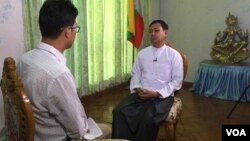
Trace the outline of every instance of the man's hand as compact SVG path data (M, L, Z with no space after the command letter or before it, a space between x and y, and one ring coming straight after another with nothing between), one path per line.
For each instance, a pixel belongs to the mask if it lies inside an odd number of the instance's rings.
M151 91L146 89L138 88L136 88L136 91L139 97L144 100L152 100L156 98L159 98L160 94L159 93L155 91Z

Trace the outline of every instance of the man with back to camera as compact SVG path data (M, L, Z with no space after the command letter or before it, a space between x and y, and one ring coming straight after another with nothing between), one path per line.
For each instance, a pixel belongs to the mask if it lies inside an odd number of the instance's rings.
M112 138L121 139L128 139L132 141L156 141L157 135L159 128L159 124L166 119L171 108L174 100L174 92L180 89L182 85L183 79L183 63L181 55L174 49L170 47L165 44L167 35L168 25L164 21L160 20L155 20L150 24L149 29L150 38L152 45L145 48L141 50L138 54L133 67L132 72L132 76L130 84L130 88L131 94L126 97L113 111L113 117Z
M72 3L70 0L46 0L41 7L39 14L39 23L42 39L38 44L36 48L24 54L18 64L17 69L26 90L29 98L32 104L35 120L35 132L34 141L55 141L78 140L82 140L84 135L89 131L87 120L87 117L81 102L77 94L74 78L67 66L65 57L63 56L63 52L71 47L75 39L76 34L80 29L76 22L76 18L78 14L78 10ZM111 136L111 130L109 126L105 124L98 124L104 134L98 138L107 138Z

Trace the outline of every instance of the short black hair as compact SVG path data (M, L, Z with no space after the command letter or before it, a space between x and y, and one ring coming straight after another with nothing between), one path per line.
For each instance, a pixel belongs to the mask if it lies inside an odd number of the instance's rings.
M43 4L40 10L39 15L39 24L42 37L54 38L58 37L61 33L62 32L61 28L74 25L75 21L76 18L78 14L78 10L77 9L71 1L72 0L46 0Z
M162 20L155 20L151 22L149 26L149 27L154 24L157 23L159 23L164 30L168 30L168 26L166 22Z

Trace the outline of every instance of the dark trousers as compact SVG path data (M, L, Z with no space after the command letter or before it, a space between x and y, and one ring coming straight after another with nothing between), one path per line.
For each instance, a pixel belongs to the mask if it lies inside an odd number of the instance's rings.
M146 100L141 100L138 95L135 93L133 94L129 94L113 111L112 134L112 138L117 139L127 139L133 141L154 141L156 140L159 128L159 124L167 117L173 103L174 99L175 98L171 96L169 97L164 99Z

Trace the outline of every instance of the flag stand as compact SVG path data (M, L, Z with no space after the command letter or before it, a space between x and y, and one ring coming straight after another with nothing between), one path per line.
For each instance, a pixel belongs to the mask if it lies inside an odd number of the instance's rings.
M247 91L250 86L250 82L248 82L248 84L244 91L242 93L240 97L232 109L229 113L227 117L227 119L229 119L232 113L241 100L241 98L245 95Z

